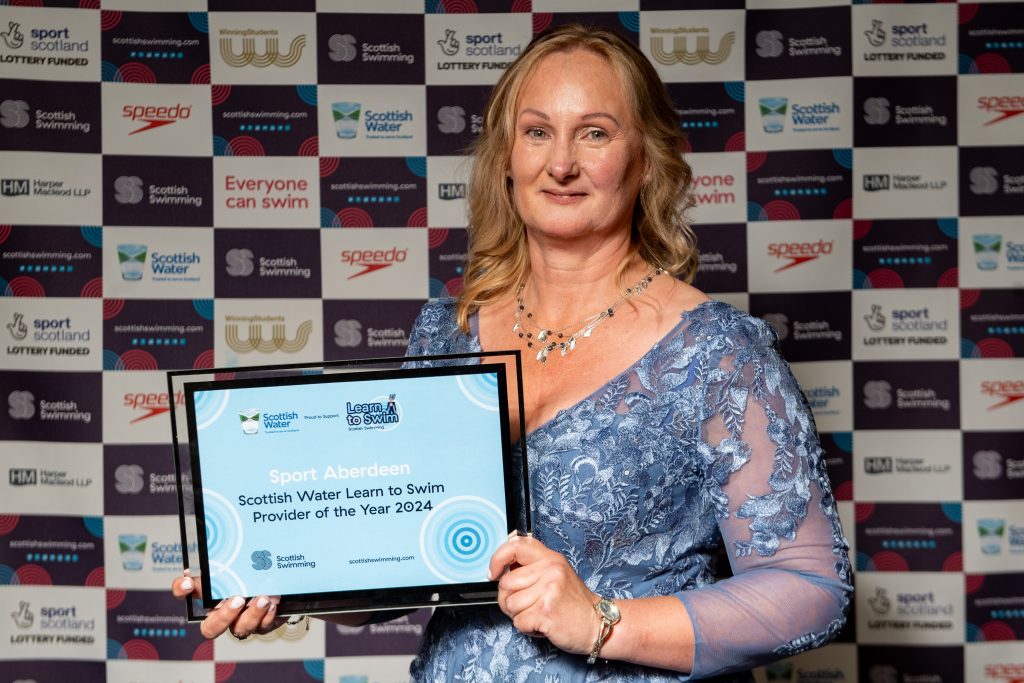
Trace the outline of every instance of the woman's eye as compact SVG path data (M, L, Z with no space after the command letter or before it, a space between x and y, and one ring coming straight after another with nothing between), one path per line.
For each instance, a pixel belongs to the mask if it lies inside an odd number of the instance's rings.
M607 138L607 134L605 131L597 129L588 131L586 136L588 140L595 141L602 141Z
M538 128L531 128L527 130L527 136L531 138L537 139L541 139L545 137L545 130Z

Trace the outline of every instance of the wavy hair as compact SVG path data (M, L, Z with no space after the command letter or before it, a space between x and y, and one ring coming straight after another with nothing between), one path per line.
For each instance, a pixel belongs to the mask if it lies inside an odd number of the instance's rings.
M522 89L542 59L554 53L586 49L604 58L620 76L634 121L640 135L645 173L633 215L630 252L619 266L619 279L634 255L690 283L697 268L696 238L684 215L693 204L690 192L692 173L681 152L685 139L679 124L679 117L654 67L639 49L613 31L573 23L560 26L535 38L502 75L492 92L485 109L482 133L472 147L473 164L468 187L468 261L464 276L464 289L457 301L457 322L467 332L469 316L481 306L499 299L525 281L531 267L523 222L515 207L508 172L515 131L516 108Z

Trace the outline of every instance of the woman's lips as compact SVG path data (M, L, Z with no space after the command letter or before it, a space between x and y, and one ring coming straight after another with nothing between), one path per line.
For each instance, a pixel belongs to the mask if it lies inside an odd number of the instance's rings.
M571 204L579 201L587 195L582 192L556 191L545 190L542 193L551 201L558 204Z

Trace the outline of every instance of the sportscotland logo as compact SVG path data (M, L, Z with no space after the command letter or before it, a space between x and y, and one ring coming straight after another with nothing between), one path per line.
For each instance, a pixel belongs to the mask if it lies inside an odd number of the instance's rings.
M873 19L871 28L865 31L864 34L869 42L874 47L881 47L885 42L887 34L883 27L883 22L877 19Z
M249 435L258 434L260 425L260 411L257 409L250 409L239 412L239 416L243 433Z

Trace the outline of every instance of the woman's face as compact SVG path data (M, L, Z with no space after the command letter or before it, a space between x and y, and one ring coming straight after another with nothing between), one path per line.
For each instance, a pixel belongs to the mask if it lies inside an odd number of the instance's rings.
M586 49L547 55L539 62L523 88L517 105L509 174L513 184L513 197L517 210L531 234L540 234L553 239L570 239L595 235L613 235L630 231L633 209L642 180L641 140L632 117L619 76L604 58Z

